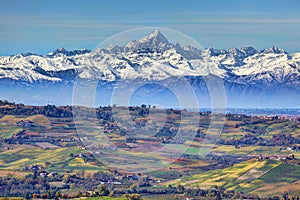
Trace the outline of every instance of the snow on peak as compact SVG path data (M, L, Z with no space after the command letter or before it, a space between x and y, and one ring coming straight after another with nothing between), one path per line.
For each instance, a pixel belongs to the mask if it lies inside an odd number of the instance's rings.
M67 56L71 56L83 54L89 53L92 51L87 49L76 50L72 50L70 51L62 47L63 48L59 48L49 53L48 56L53 57L64 55Z
M174 47L175 46L168 41L168 39L159 31L157 30L153 32L146 36L145 36L138 40L134 40L128 43L125 47L125 51L142 52L162 52L166 50L170 49Z
M161 43L170 44L168 40L160 31L156 30L154 31L147 36L144 37L139 40L139 42L143 43L150 42L153 44L157 44Z
M240 61L241 61L245 58L253 55L259 52L253 47L251 46L247 47L243 47L239 49L237 48L232 48L228 50L229 55L230 54L236 59Z
M228 52L222 49L222 50L211 48L213 47L209 47L202 51L203 54L210 56L219 56L219 55L227 53Z
M259 52L253 47L251 46L247 46L249 47L244 47L240 48L240 50L245 56L246 57L251 56Z
M235 59L242 59L246 56L244 54L240 49L236 48L232 48L228 50L228 53L232 55Z
M47 55L21 54L13 56L6 56L0 57L0 78L9 78L17 80L26 80L30 81L43 80L55 81L66 80L70 77L78 75L83 78L93 78L108 81L113 81L119 78L126 79L134 79L138 78L158 80L159 79L165 79L171 76L203 76L207 74L213 74L233 82L252 83L259 81L271 83L276 82L282 83L288 81L300 83L300 63L299 54L291 54L287 55L283 49L273 47L260 51L250 46L241 48L232 48L228 50L209 48L203 50L190 46L182 46L178 43L173 45L161 32L157 30L137 40L130 41L126 46L109 46L105 48L99 48L92 52L86 49L70 51L63 48L60 48L51 52Z
M272 46L262 51L262 53L269 54L269 53L278 54L287 54L287 52L286 52L282 49L275 46Z

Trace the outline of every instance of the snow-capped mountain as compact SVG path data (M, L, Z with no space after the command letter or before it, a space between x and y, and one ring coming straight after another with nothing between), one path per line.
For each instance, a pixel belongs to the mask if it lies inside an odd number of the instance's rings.
M155 31L138 40L134 40L123 46L110 46L92 51L86 49L70 51L61 48L49 53L48 55L24 54L19 54L11 56L4 56L0 57L0 84L7 84L11 82L28 85L35 85L41 83L49 83L61 84L72 83L76 77L87 79L98 80L108 82L114 82L118 80L128 80L141 79L159 81L167 79L171 77L189 77L194 80L207 75L213 75L222 78L227 89L236 91L242 88L252 88L269 89L291 87L296 89L296 93L299 94L300 78L300 53L289 54L282 49L276 47L272 47L259 51L252 47L234 48L227 50L221 50L210 48L201 50L191 46L182 46L178 43L173 45L160 31Z
M202 50L197 49L190 46L182 47L178 44L171 44L165 36L157 30L149 35L137 40L132 41L124 46L111 46L101 49L97 49L93 52L87 49L70 51L63 48L58 49L46 55L26 54L20 54L12 56L6 56L0 57L0 79L6 78L11 79L31 82L38 81L64 81L66 77L58 75L67 71L73 71L72 75L78 75L82 78L91 78L108 81L113 81L117 79L131 79L140 78L158 80L164 79L173 76L204 76L208 74L212 74L237 83L243 83L256 84L256 81L269 85L278 83L299 84L300 76L300 53L288 54L282 49L274 47L259 51L252 47L234 48L227 50L221 50L210 48Z

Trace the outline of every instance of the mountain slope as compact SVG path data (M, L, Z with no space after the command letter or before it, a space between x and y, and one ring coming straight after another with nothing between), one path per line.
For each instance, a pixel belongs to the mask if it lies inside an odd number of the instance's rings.
M97 49L93 52L85 49L81 50L68 51L62 48L49 53L48 55L20 54L13 56L6 56L0 57L0 78L7 78L31 82L44 80L51 81L64 81L64 77L59 74L68 70L75 70L80 77L85 78L91 78L100 80L113 81L119 78L126 79L144 78L150 80L157 80L165 79L171 76L204 76L208 74L212 74L223 78L231 82L251 84L261 83L265 85L284 84L299 84L300 76L300 53L292 54L287 54L284 50L274 47L260 51L258 51L252 47L237 48L233 48L227 51L210 48L204 50L200 50L189 46L181 48L180 44L171 44L163 34L158 31L156 31L138 40L131 41L126 45L121 47L117 46L111 46L101 49Z
M11 83L34 87L40 84L69 85L71 88L76 77L88 80L95 80L106 83L113 83L119 80L137 80L162 81L172 77L186 77L194 87L201 85L201 91L207 91L202 84L202 77L209 75L213 75L219 77L223 80L228 96L228 100L234 104L244 100L239 99L243 94L246 99L252 99L255 101L267 100L270 95L280 102L284 101L281 97L286 97L290 101L287 105L293 104L300 95L300 53L289 54L282 49L274 47L259 51L252 47L234 48L227 50L221 50L210 48L201 50L191 46L182 46L179 44L172 44L160 31L155 31L138 40L134 40L123 46L109 46L105 48L99 48L93 51L84 49L71 51L61 48L49 53L48 55L22 54L0 57L0 87ZM262 97L257 99L257 94Z

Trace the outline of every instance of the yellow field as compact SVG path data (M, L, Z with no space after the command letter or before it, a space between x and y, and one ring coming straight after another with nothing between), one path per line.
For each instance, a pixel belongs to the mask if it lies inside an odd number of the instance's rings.
M286 192L290 193L290 194L294 192L300 193L300 180L298 181L293 183L289 183L285 182L273 184L267 184L249 193L252 194L262 194L266 197L271 195L272 196L277 195L279 196Z
M84 163L84 159L82 158L74 158L69 164L69 166L82 166Z
M16 178L22 179L23 178L28 174L29 174L28 172L24 172L12 170L2 170L1 168L0 173L0 177L12 176Z
M194 175L187 180L189 181L183 181L179 179L165 183L168 184L172 184L177 185L179 184L190 187L198 187L207 189L213 186L219 186L230 189L235 189L238 187L249 187L249 185L243 185L243 183L250 180L254 180L264 174L266 172L263 169L267 163L267 161L259 162L255 159L253 159L248 161L237 164L232 167L230 167L220 170L213 170L202 174ZM268 164L268 168L273 168L279 165L281 162L277 162Z
M44 126L48 126L50 122L50 120L46 117L43 115L37 115L26 117L18 117L11 115L4 115L0 120L0 122L4 122L10 124L16 124L18 122L22 120L25 121L31 121L37 124Z

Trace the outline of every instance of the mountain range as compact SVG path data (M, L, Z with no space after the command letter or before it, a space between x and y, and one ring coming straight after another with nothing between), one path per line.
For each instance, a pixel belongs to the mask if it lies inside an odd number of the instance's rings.
M131 41L124 46L111 45L105 48L98 48L93 51L86 49L69 51L63 48L53 51L46 55L40 55L29 53L0 57L0 90L2 98L18 102L37 104L51 103L56 104L72 104L72 91L76 78L87 80L99 80L99 104L109 104L109 97L104 97L111 86L121 80L135 81L144 80L155 82L163 81L172 77L185 77L196 91L198 97L208 96L201 106L209 106L209 95L203 78L207 76L215 76L222 80L226 89L227 106L232 107L287 107L291 108L300 106L300 53L288 53L282 49L274 46L263 50L257 50L253 47L233 48L228 50L211 48L201 49L191 46L182 46L178 43L173 44L159 31L155 31L137 40Z

